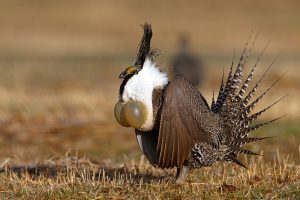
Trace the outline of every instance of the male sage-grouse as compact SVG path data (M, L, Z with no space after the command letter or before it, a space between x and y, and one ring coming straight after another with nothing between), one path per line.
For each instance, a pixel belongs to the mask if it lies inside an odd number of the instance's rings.
M152 165L161 168L170 168L177 167L177 182L184 181L189 170L212 165L217 161L232 162L242 166L247 167L236 157L240 154L258 155L241 147L246 144L266 138L247 137L249 133L263 126L280 118L281 117L256 125L251 125L261 114L279 102L282 98L261 111L254 114L249 114L257 104L277 81L256 99L250 102L259 85L270 67L266 71L250 91L246 95L246 92L256 67L257 62L241 86L246 61L251 51L247 42L235 71L231 68L226 83L223 84L223 77L217 100L212 100L211 108L205 99L197 89L182 75L178 75L169 83L167 75L158 68L154 61L156 51L150 48L152 33L151 24L143 24L144 34L139 46L137 56L133 64L120 74L119 78L123 80L119 92L119 100L116 105L114 111L116 119L122 126L135 128L136 137L140 148Z

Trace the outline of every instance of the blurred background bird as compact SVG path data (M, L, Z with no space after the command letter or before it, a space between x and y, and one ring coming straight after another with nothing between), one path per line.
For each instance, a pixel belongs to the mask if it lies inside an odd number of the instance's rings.
M183 34L179 37L178 42L178 49L176 53L173 57L170 64L171 72L173 77L174 77L179 74L183 75L196 87L200 85L205 75L204 73L203 64L201 58L198 56L194 55L190 48L190 42L189 38L187 34Z

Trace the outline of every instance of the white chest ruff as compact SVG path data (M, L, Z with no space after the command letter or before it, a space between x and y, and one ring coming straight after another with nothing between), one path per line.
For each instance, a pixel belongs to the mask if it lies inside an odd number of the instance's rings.
M146 118L145 122L139 130L147 131L152 129L154 124L153 113L152 98L152 94L154 89L162 88L168 83L168 79L167 75L159 70L155 65L156 64L147 59L146 60L142 69L139 73L130 78L124 88L124 91L122 97L123 101L127 102L129 99L134 100L143 103L146 109Z

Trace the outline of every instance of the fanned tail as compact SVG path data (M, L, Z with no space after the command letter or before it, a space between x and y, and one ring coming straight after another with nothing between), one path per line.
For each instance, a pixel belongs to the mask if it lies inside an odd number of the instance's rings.
M246 166L236 158L239 154L260 155L249 150L243 149L240 147L249 143L266 139L269 137L259 138L255 138L247 137L251 132L258 129L263 126L282 118L283 116L255 125L251 125L258 117L278 103L287 96L284 96L260 111L251 115L250 113L263 98L279 81L282 77L280 77L267 89L263 93L250 103L249 103L255 94L265 76L272 66L276 59L272 62L251 90L247 94L247 91L254 75L256 67L264 53L267 46L268 46L269 42L266 45L253 66L250 72L243 83L242 82L244 70L246 66L246 62L256 39L257 35L250 46L251 35L250 35L234 72L233 68L235 55L234 55L225 86L224 83L224 73L223 71L222 79L218 96L216 100L213 99L211 107L212 112L219 114L223 121L223 125L222 129L223 131L221 138L221 144L227 148L223 153L223 160L227 162L233 162L241 166L246 167Z

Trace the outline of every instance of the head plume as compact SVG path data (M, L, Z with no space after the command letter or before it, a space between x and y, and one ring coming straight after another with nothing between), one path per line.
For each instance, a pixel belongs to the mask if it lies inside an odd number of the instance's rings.
M151 53L151 49L150 45L152 36L152 29L150 24L146 23L141 27L144 29L144 33L141 41L139 45L136 59L134 63L135 66L140 66L142 67L145 61L147 56Z

